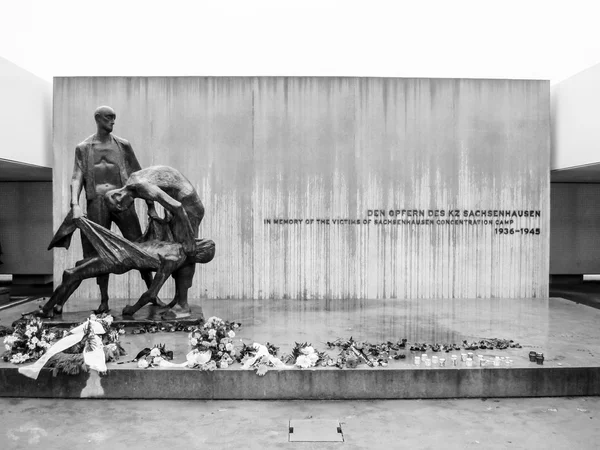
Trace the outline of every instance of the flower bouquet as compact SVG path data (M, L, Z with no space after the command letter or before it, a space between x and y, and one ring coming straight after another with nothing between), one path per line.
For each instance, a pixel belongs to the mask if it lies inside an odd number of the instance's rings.
M5 337L4 340L6 351L3 356L3 360L15 364L20 364L29 361L35 361L41 357L57 338L57 332L49 330L38 317L32 317L27 322L17 324L12 334Z
M236 335L235 331L240 327L240 323L225 321L216 317L210 317L203 325L195 328L188 335L189 341L192 351L187 355L188 367L199 368L205 370L213 370L216 368L227 368L233 363L236 353L233 343L233 339Z
M54 377L60 372L75 376L82 371L86 372L91 368L102 372L106 372L106 362L115 361L125 353L119 342L119 338L123 331L112 327L113 318L109 315L92 315L85 322L68 330L56 331L47 331L39 318L29 319L22 332L29 340L27 346L31 347L34 342L39 348L40 332L44 342L40 345L45 348L43 352L34 350L33 356L26 359L32 361L38 359L37 363L19 368L19 372L36 380L42 367L52 368ZM22 329L18 325L15 333ZM33 341L35 336L38 341Z
M327 355L323 352L319 352L314 349L310 343L300 343L296 342L291 354L289 355L284 355L282 359L286 363L292 363L301 368L310 368L319 365L327 364Z
M242 363L242 369L249 370L256 370L256 373L260 376L264 376L269 369L274 368L278 370L286 369L290 368L284 364L276 355L278 351L277 347L269 343L265 345L255 343L251 346L243 345L238 361Z
M157 367L162 365L163 361L169 361L173 359L173 351L167 351L164 344L159 344L151 348L146 348L139 353L133 361L137 361L137 367L144 369L151 367Z

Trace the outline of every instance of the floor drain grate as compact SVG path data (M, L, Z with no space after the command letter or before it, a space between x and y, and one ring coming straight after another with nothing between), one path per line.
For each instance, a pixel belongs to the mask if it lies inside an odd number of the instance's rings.
M305 420L289 420L289 442L344 442L343 434L341 424L336 420L326 420L309 419Z

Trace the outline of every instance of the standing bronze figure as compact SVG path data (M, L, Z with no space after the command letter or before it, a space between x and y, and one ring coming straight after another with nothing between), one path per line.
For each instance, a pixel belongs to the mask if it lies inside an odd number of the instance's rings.
M115 111L107 106L100 106L94 114L97 129L95 133L76 146L74 167L70 187L70 213L48 248L69 247L71 235L64 230L73 226L72 219L76 220L82 216L82 211L79 205L79 197L83 189L87 203L87 218L105 228L110 229L112 222L116 223L124 237L130 241L136 241L142 234L138 217L132 204L120 211L111 211L105 201L105 195L108 191L122 187L131 174L141 169L140 165L129 142L112 134L116 116ZM103 274L96 277L102 299L96 313L109 312L108 300L108 290L109 274ZM82 233L83 262L98 255L86 236ZM142 277L149 288L152 282L152 274L148 271L141 271ZM62 307L56 304L54 313L62 313Z

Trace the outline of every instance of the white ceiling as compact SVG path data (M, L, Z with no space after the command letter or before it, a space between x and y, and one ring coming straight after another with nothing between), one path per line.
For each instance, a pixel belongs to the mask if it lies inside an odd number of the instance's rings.
M89 0L6 0L0 7L0 55L48 81L54 76L171 75L277 75L496 78L546 79L557 82L600 62L600 32L597 0L508 0L488 2L479 0L369 0L222 0L104 0L100 2Z

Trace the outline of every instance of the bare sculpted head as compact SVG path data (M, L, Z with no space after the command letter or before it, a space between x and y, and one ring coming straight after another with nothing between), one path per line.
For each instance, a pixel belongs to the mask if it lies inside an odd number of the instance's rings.
M94 115L97 126L99 132L104 131L102 132L111 133L113 130L114 125L116 118L116 113L111 107L107 106L100 106L95 110Z
M105 195L106 202L107 202L110 209L114 211L125 211L131 206L134 201L133 197L126 188L121 188L108 191Z

